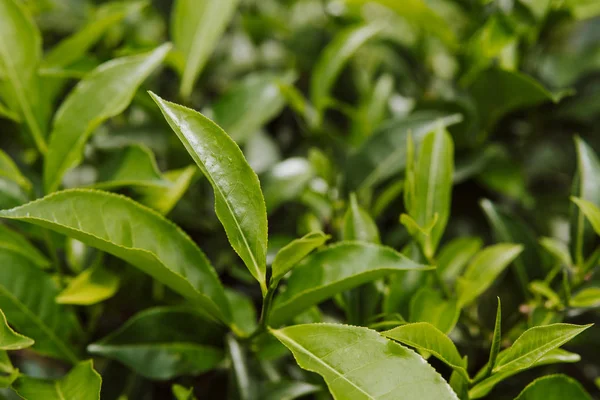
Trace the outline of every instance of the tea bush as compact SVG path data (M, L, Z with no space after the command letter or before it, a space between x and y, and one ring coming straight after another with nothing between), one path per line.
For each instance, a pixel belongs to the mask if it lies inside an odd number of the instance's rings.
M590 399L599 394L598 331L600 240L600 100L600 3L596 0L167 0L117 2L92 0L0 0L0 354L0 398L37 400L214 399L270 400L293 399Z

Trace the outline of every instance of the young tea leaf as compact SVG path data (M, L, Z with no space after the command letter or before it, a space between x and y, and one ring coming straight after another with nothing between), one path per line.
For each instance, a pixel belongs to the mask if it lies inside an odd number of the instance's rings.
M500 274L523 250L523 246L511 244L498 244L487 247L481 251L472 259L467 268L464 275L458 279L457 284L458 302L461 307L471 302L488 289Z
M166 120L177 135L212 186L215 193L215 207L216 213L224 227L231 245L240 256L251 273L259 283L264 294L266 290L266 276L267 222L266 207L258 178L247 162L238 146L224 131L213 122L198 112L176 104L168 102L151 93L151 95L161 110Z
M44 166L44 180L45 188L48 193L55 191L59 186L63 177L67 170L79 164L82 158L85 143L96 128L106 120L119 114L128 106L137 90L144 80L160 65L171 48L170 44L164 44L150 53L113 59L101 65L84 77L69 94L55 114L48 152Z
M216 2L208 0L177 0L174 6L171 24L171 34L177 50L183 55L183 64L181 69L182 77L180 92L184 98L188 98L192 93L196 80L217 44L220 37L224 32L236 9L239 0L225 0Z
M577 325L560 323L550 325L533 327L524 332L509 349L505 350L498 355L497 361L493 369L494 373L505 371L526 369L530 367L543 357L547 353L561 346L591 326L592 325Z
M298 239L294 240L282 248L276 255L272 265L272 282L277 282L298 263L314 250L323 245L330 237L319 231L315 232L312 232Z

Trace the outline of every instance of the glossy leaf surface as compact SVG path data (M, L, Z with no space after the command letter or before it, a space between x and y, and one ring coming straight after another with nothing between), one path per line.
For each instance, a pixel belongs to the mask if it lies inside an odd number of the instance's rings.
M418 355L412 351L382 337L376 332L366 328L343 325L325 324L307 324L294 326L270 332L291 351L299 365L303 368L322 375L336 400L379 399L397 399L402 392L402 397L424 399L457 399L456 395L442 377Z
M211 184L215 193L215 210L224 227L231 245L240 256L253 276L257 279L263 289L266 290L266 266L267 224L266 207L257 176L248 164L238 146L221 128L200 113L179 105L168 102L153 94L153 98L158 105L167 121Z

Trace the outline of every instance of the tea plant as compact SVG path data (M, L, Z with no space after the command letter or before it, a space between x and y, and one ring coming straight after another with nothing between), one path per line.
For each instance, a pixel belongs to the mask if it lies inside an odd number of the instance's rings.
M162 1L0 0L0 219L0 397L31 399L328 399L590 399L598 395L597 327L600 288L596 274L600 258L600 163L596 131L600 8L595 1L473 0L190 0Z

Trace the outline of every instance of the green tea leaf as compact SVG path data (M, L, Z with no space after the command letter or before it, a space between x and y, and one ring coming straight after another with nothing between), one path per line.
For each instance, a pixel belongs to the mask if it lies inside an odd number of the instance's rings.
M146 1L134 1L128 4L124 3L107 3L96 12L96 17L77 32L61 41L46 54L42 62L41 68L46 70L57 69L67 67L84 56L89 49L113 26L123 20L126 16L139 10L146 5Z
M419 144L425 135L437 128L446 127L460 122L463 118L458 114L451 114L429 111L420 111L409 116L392 120L384 124L371 135L360 147L357 151L350 156L345 167L346 184L351 191L360 188L370 188L388 178L401 172L406 167L406 143L409 132L414 141Z
M139 313L132 317L120 328L98 342L89 345L87 349L90 353L103 356L120 362L126 365L137 373L149 379L165 380L184 375L195 375L200 374L213 368L222 361L224 354L222 348L222 333L216 326L209 323L199 314L187 309L171 307L157 307Z
M7 350L18 350L30 347L34 344L34 340L18 333L13 330L8 324L5 314L4 314L0 308L0 315L2 319L0 322L0 350L6 351Z
M276 75L271 73L258 73L248 75L226 92L213 105L214 121L238 143L243 142L281 112L285 104L285 99L280 89L279 83L286 84L292 84L295 79L295 74Z
M570 198L578 207L583 214L587 219L592 226L596 234L600 235L600 208L593 203L589 201L575 197Z
M460 308L455 298L446 300L439 291L427 287L423 287L416 292L412 297L410 303L410 322L426 322L432 325L444 333L449 333L454 327L458 321L460 313Z
M19 254L2 250L0 256L0 308L10 322L18 331L34 340L33 350L45 355L74 363L79 361L75 351L69 343L69 339L74 339L79 333L80 328L74 314L70 309L55 303L54 299L58 293L58 288L52 278Z
M124 186L158 186L165 187L169 186L169 182L163 178L161 173L156 163L156 159L150 149L142 145L131 145L118 152L101 164L98 170L98 175L97 182L92 187L105 190L117 189Z
M418 322L399 326L391 330L382 332L381 335L401 343L432 354L434 356L460 373L464 378L469 379L466 369L466 365L451 339L433 325L425 322Z
M317 62L311 75L310 92L310 99L318 111L322 112L326 107L329 102L329 94L337 78L345 65L351 57L355 54L357 50L367 42L377 36L381 28L374 26L369 25L365 26L351 27L338 33L335 38L331 41L323 51Z
M39 399L50 400L62 400L66 399L81 400L99 400L102 381L101 376L93 369L93 365L91 360L78 363L66 376L58 380L47 380L29 377L22 375L13 383L12 387L24 400L35 400Z
M21 4L14 0L0 0L0 77L5 77L0 88L0 95L11 111L17 113L20 119L24 121L37 147L43 154L46 150L45 135L45 129L42 125L40 115L40 103L39 82L37 74L37 69L42 53L42 44L40 33L32 18Z
M214 189L216 214L224 227L231 245L240 256L251 273L261 285L261 289L266 293L266 277L267 221L266 207L257 176L247 163L240 149L228 135L212 121L197 112L182 106L168 102L151 93L151 95L161 110L166 120L177 135Z
M484 128L489 129L504 115L515 110L529 108L547 102L557 103L566 93L551 93L532 78L519 72L505 70L497 68L492 68L479 74L468 90L472 96L483 121Z
M523 222L516 216L499 209L496 205L487 199L480 200L481 207L493 230L496 242L504 242L519 243L524 246L523 251L513 262L514 271L523 291L527 292L527 284L530 279L530 275L542 275L546 272L543 267L543 262L538 251L538 244L534 232Z
M561 346L591 326L592 325L577 325L560 323L550 325L533 327L524 332L513 344L510 348L501 352L498 356L493 372L496 373L509 370L519 370L531 367L534 364L547 353Z
M361 285L367 282L375 280L395 272L406 270L428 270L432 267L418 264L390 248L383 246L358 242L340 242L315 253L308 257L294 268L287 282L287 289L277 297L271 315L271 323L275 326L282 323L308 308L338 293Z
M379 243L380 241L378 228L369 213L359 206L355 193L350 195L350 199L348 207L344 216L342 238L344 240L351 240L362 241L372 243Z
M442 248L437 257L437 269L438 273L447 284L453 285L458 276L462 273L467 264L481 248L483 244L482 239L475 237L460 237L451 241Z
M194 400L198 399L194 396L193 392L193 388L186 388L178 384L174 384L172 387L172 392L175 397L176 400Z
M488 378L476 384L469 392L469 398L474 400L485 396L500 382L524 370L507 370L493 374ZM581 357L575 353L571 353L561 349L555 349L547 353L532 365L528 368L558 363L574 363L580 361Z
M162 174L162 178L169 183L167 187L157 186L138 187L137 191L140 195L139 202L157 211L163 215L167 215L176 205L183 196L193 182L198 170L195 165L191 165L185 168L168 171Z
M232 290L226 290L226 295L232 311L233 329L237 334L241 333L243 335L250 336L255 330L257 326L256 310L252 299L240 292ZM236 329L241 332L236 332L235 329Z
M334 399L349 400L385 398L397 398L401 392L401 397L420 399L458 399L444 379L417 354L394 342L385 339L376 332L366 328L343 325L327 324L308 324L293 326L278 330L271 330L272 334L292 352L298 364L306 370L318 373L324 378Z
M61 304L90 305L98 303L112 297L118 290L120 278L116 274L100 265L97 265L85 270L72 280L69 284L56 298L56 302Z
M94 190L74 189L59 192L17 208L0 212L0 217L25 221L72 237L86 244L100 249L125 260L192 301L196 301L207 314L228 323L230 312L223 288L214 270L202 252L183 231L156 213L123 196Z
M315 232L312 232L298 239L296 239L289 243L278 251L272 264L272 282L277 282L298 263L314 250L323 245L330 237L319 231Z
M458 302L460 307L470 303L489 288L500 274L523 250L523 246L512 244L496 244L485 248L481 251L472 259L467 268L464 275L458 279L457 284Z
M393 10L399 15L405 18L408 22L417 26L426 32L440 38L446 44L452 47L456 45L456 38L454 33L450 28L448 23L437 13L430 7L430 3L424 0L406 0L401 3L394 0L374 0L379 3ZM355 3L362 4L371 0L345 0L349 3Z
M572 191L573 196L592 203L596 206L600 206L600 185L598 185L596 178L600 173L600 161L592 148L580 138L576 136L575 143L578 163L577 174L574 180ZM570 215L570 223L571 253L574 260L578 266L582 266L584 258L591 252L594 239L594 234L590 225L590 221L586 221L584 214L584 210L580 207L572 205Z
M572 307L589 308L600 307L600 288L596 287L589 287L581 290L574 294L569 300L569 306Z
M19 254L41 268L46 268L50 266L50 261L35 247L21 235L5 226L7 225L0 224L0 249L11 251Z
M1 148L0 151L0 177L8 179L14 182L26 191L30 191L32 187L31 182L23 175L14 162Z
M174 6L171 23L171 34L177 50L183 55L184 65L182 69L182 79L179 93L186 99L191 95L195 82L233 16L239 0L227 0L216 2L205 0L177 0Z
M420 227L425 227L436 221L428 235L420 233L415 236L428 260L434 255L449 218L451 201L452 183L454 164L454 145L451 137L442 127L424 136L418 159L413 167L409 166L414 172L414 179L407 179L404 194L413 200L405 204L408 213Z
M85 143L95 129L106 120L119 114L128 106L138 88L147 77L160 65L170 49L170 45L166 44L159 47L150 53L120 58L109 61L101 65L81 80L62 103L54 118L48 153L44 167L44 183L47 192L52 192L57 189L66 171L78 164L81 160Z
M515 400L557 400L570 399L591 400L592 398L578 381L565 375L559 374L540 377L528 385L519 395Z
M540 245L550 254L557 260L566 266L572 266L573 262L570 254L567 245L556 239L548 237L542 237L539 241Z

